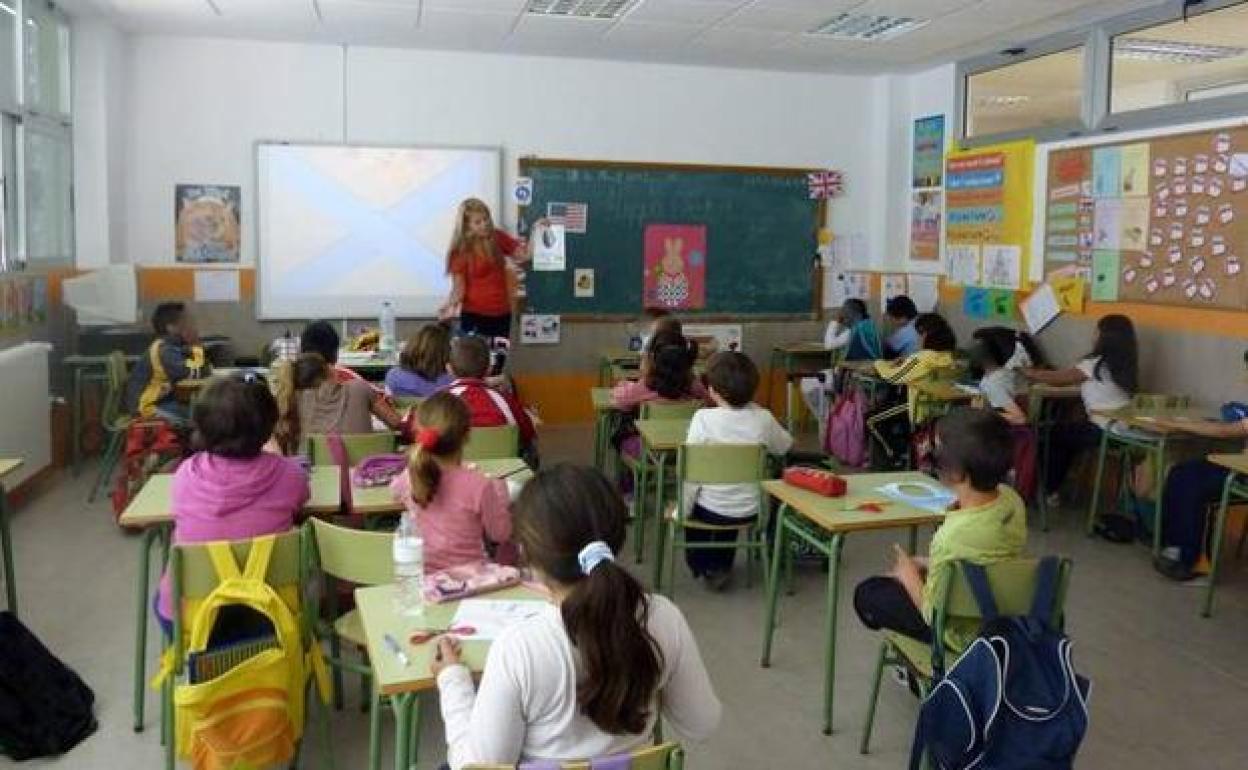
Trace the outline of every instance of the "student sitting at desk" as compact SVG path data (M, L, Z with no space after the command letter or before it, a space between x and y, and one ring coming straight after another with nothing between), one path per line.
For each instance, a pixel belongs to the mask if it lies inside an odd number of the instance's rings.
M706 401L707 395L704 386L692 375L697 346L681 335L665 332L654 336L642 354L639 380L635 381L622 381L612 388L612 407L634 418L641 404L648 402L675 402L695 400ZM617 450L631 457L640 456L640 440L631 419L625 419L612 439Z
M916 305L908 296L900 295L888 300L885 307L885 327L890 331L884 346L884 357L892 359L912 355L920 350L920 342L919 331L916 327L916 320L919 314Z
M199 344L198 332L192 316L181 301L159 304L153 313L151 321L156 338L150 345L145 355L140 356L132 371L126 387L125 404L130 413L145 419L159 417L174 425L186 425L190 416L189 406L178 400L175 387L178 382L203 376L208 372L204 350Z
M912 556L894 544L895 566L887 576L870 577L855 588L854 606L862 622L873 630L888 629L925 642L932 642L933 599L938 595L941 581L949 580L949 563L961 559L984 565L1020 557L1026 544L1026 506L1018 494L1004 483L1011 466L1011 438L1008 424L996 412L959 407L939 421L936 428L937 470L940 482L956 494L958 499L931 540L928 558ZM946 640L954 649L963 650L978 633L977 623L969 626L950 626Z
M599 471L562 464L539 474L526 485L515 505L515 529L518 542L537 578L550 590L551 600L533 615L503 631L489 649L479 687L474 692L473 675L461 661L460 643L451 635L440 638L432 670L436 677L446 732L447 762L452 770L475 764L515 766L526 762L601 759L641 749L652 743L652 731L660 718L683 741L704 741L718 725L722 710L686 619L674 604L664 596L647 594L633 576L614 560L625 546L626 506Z
M343 382L335 379L329 364L319 353L305 353L293 362L282 364L278 371L276 396L279 407L279 417L274 433L275 442L284 454L291 455L300 452L302 440L310 435L335 433L344 435L369 433L373 431L373 416L381 421L390 431L404 430L405 419L384 399L375 399L372 387L360 378Z
M261 451L275 429L279 408L264 378L250 372L212 379L200 394L193 411L193 444L197 452L178 466L172 484L173 543L182 544L251 538L290 530L310 494L307 472L295 459ZM157 602L157 618L168 635L172 633L172 611L169 580L167 574L161 581Z
M503 480L490 478L462 463L462 454L470 429L470 413L464 402L447 392L440 392L423 401L415 412L416 430L407 470L394 478L390 487L395 499L401 501L412 515L424 542L425 569L435 571L463 564L483 561L486 557L483 547L484 538L499 544L510 541L512 529L507 486Z
M1219 503L1229 469L1201 459L1181 463L1172 468L1166 478L1162 501L1164 511L1162 535L1163 551L1153 562L1157 571L1173 580L1183 582L1198 577L1197 565L1205 545L1205 534L1210 528L1210 514L1212 507ZM1183 420L1159 417L1154 420L1157 426L1214 439L1233 439L1248 438L1248 419L1226 422Z
M1011 425L1021 426L1028 424L1028 416L1019 402L1028 394L1028 382L1019 370L1044 365L1043 357L1031 336L1023 332L1003 327L986 327L974 331L975 345L971 352L972 368L982 372L978 385L986 405L1000 412Z
M874 322L870 317L866 303L859 299L848 299L826 327L823 344L826 350L845 350L842 361L875 360L882 358L882 353L879 335ZM829 369L822 372L820 376L803 378L800 382L800 388L805 401L812 414L816 415L821 425L826 421L827 404L825 394L833 388L834 370Z
M425 398L446 387L453 379L447 368L449 361L451 342L451 331L445 324L431 323L425 325L406 342L400 354L399 365L390 369L385 376L385 385L387 393L392 396Z
M492 427L512 425L518 427L521 456L537 467L536 429L529 414L512 394L503 392L491 386L486 380L490 367L490 351L484 339L477 335L453 339L448 368L455 379L447 388L448 392L464 401L470 413L471 427Z

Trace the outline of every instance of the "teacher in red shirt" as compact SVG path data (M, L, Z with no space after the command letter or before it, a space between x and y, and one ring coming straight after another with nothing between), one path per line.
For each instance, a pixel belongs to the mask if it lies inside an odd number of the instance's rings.
M439 310L439 319L450 319L459 313L461 332L488 337L510 337L515 278L509 259L518 265L528 261L530 254L524 242L495 227L489 208L481 199L464 200L459 207L456 229L448 250L446 270L452 278L452 289L449 297Z

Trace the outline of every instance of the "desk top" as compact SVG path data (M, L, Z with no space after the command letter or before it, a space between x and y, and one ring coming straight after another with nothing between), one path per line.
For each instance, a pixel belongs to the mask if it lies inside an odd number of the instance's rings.
M90 355L75 354L62 357L62 365L73 367L102 366L106 364L112 355L107 354L99 355ZM124 357L127 363L133 363L139 359L138 355L127 354Z
M1207 456L1208 461L1215 464L1228 469L1237 474L1244 474L1248 475L1248 453L1228 453L1224 454L1211 454Z
M604 387L596 387L590 389L590 394L592 406L595 411L606 411L613 408L611 394L613 389Z
M412 645L409 640L413 633L422 629L448 629L460 602L426 603L424 613L413 618L397 615L394 605L396 585L389 584L355 589L356 603L367 642L370 663L381 693L387 695L436 689L436 680L429 669L436 649L433 640L420 645ZM490 643L466 638L462 640L463 661L475 675L483 670ZM475 597L491 600L545 601L545 597L533 588L519 586ZM385 634L390 634L401 646L409 659L409 665L404 667L384 642Z
M1164 436L1168 436L1189 433L1181 428L1162 427L1155 422L1157 417L1187 422L1203 422L1212 419L1213 415L1210 409L1194 408L1160 409L1138 409L1127 408L1118 410L1093 410L1092 415L1106 418L1129 427Z
M941 522L945 516L896 501L877 491L878 487L891 483L923 483L929 485L937 483L930 477L918 472L895 472L888 473L845 475L848 487L846 496L837 498L827 497L791 485L781 480L769 480L762 483L764 490L827 532L836 533L889 529ZM879 512L853 510L859 505L868 501L881 503L884 509Z
M153 474L127 506L118 521L120 525L144 528L172 523L172 473ZM335 466L314 466L310 474L310 497L303 510L310 514L334 514L340 509L340 469ZM383 515L401 512L404 504L393 499L388 485L367 488L353 487L352 494L354 511L363 515ZM479 460L466 464L493 478L506 478L531 474L523 460L516 458L490 460Z
M807 354L831 354L837 351L833 349L827 348L823 343L819 342L807 341L809 342L795 342L776 345L773 349L775 352L792 355Z
M972 400L981 394L977 392L971 392L958 387L952 382L945 380L938 381L928 381L913 383L907 386L923 398L933 401L954 402L964 402Z
M612 347L600 349L600 358L605 361L613 363L638 361L641 356L640 351L633 351L623 347Z
M876 373L876 361L872 360L853 360L849 361L842 361L837 364L837 368L859 374L868 374L874 376Z
M0 460L0 479L17 470L24 464L24 460L19 458L4 458Z
M650 449L662 451L675 449L684 443L687 437L691 419L649 419L647 420L637 420L635 424L644 442Z

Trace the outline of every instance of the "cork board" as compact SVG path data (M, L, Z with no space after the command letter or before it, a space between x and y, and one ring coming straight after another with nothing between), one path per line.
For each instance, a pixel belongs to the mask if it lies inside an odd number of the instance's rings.
M1087 276L1094 301L1146 303L1235 310L1248 308L1248 276L1241 261L1248 257L1248 130L1241 126L1144 140L1053 151L1049 156L1046 217L1045 254L1047 270L1073 269Z

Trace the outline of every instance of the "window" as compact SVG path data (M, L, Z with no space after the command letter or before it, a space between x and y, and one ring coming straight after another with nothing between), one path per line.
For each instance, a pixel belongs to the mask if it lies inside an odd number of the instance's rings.
M17 17L16 0L0 0L0 110L16 111L18 107L17 96L18 79L17 74Z
M25 105L28 109L47 115L69 116L71 92L69 81L70 71L69 29L66 21L40 0L26 0L25 7L24 49Z
M967 138L1081 125L1082 120L1084 84L1084 46L1079 46L968 75L966 81L964 134Z
M1120 113L1215 98L1242 93L1248 89L1248 4L1237 4L1190 16L1187 20L1170 21L1119 33L1112 38L1110 112Z
M24 178L26 225L26 255L29 260L70 260L73 255L72 170L72 156L69 130L59 125L38 119L28 119L22 128L25 138L25 173Z

